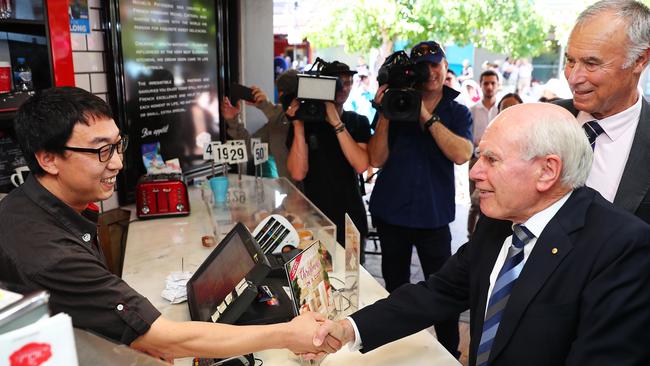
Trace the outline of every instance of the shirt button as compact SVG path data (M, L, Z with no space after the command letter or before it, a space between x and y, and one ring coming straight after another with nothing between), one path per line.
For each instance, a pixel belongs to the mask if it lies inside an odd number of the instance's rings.
M91 239L91 235L89 233L85 233L82 237L82 240L85 242L89 242Z
M124 305L122 304L118 304L116 308L117 308L118 311L122 311L124 309Z

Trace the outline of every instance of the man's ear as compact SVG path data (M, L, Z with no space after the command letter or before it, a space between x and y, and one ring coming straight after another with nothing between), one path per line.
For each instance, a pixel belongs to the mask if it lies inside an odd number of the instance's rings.
M35 153L35 157L38 163L45 172L52 175L57 175L58 173L57 160L58 162L59 156L51 152L41 150Z
M648 48L637 58L633 65L633 69L634 73L642 74L648 64L648 62L650 58L650 48Z
M559 156L555 155L546 155L546 156L538 158L540 166L539 175L537 181L537 187L538 191L543 192L548 190L554 187L558 181L560 181L563 164Z

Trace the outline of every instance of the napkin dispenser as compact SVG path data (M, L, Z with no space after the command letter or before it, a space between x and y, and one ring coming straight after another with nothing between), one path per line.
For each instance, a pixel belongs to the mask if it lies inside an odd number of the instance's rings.
M180 174L157 174L155 175L145 175L139 181L136 188L136 200L137 216L142 219L146 218L179 216L185 216L190 214L190 208L186 184L182 180Z

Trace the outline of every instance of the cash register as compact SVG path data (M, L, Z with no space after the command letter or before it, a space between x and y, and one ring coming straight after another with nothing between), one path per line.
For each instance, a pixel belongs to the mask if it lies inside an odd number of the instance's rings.
M187 284L188 304L192 320L224 323L229 324L264 324L288 321L294 316L291 299L281 287L286 284L286 280L266 278L271 271L271 266L264 252L244 224L238 223L215 248L197 270ZM203 365L216 365L222 360L201 359L196 364ZM265 298L268 294L274 299L271 303Z

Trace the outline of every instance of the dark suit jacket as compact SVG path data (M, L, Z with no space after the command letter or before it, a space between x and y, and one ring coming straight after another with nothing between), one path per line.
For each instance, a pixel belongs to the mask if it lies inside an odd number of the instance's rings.
M641 113L633 142L627 162L613 203L635 214L645 221L650 223L650 170L648 167L650 163L650 103L645 99L643 99ZM579 111L574 107L572 99L567 99L554 102L568 110L576 117Z
M624 210L615 207L591 188L580 188L575 191L542 232L513 289L491 351L489 365L524 365L528 366L583 365L650 365L650 226ZM386 298L351 315L359 329L364 352L429 327L434 323L449 319L469 308L471 312L470 365L474 365L482 331L490 274L505 238L511 234L510 223L482 217L471 241L464 245L447 262L441 270L426 281L400 287Z

